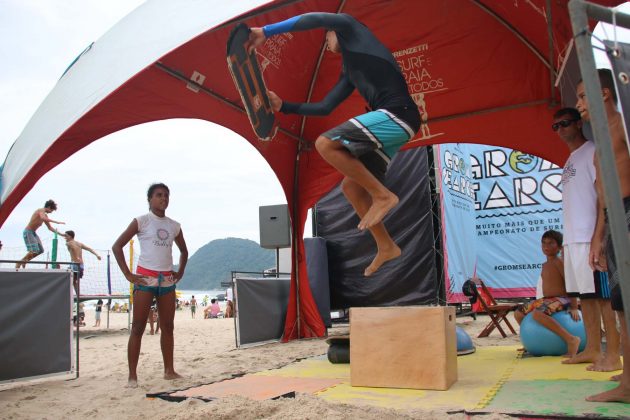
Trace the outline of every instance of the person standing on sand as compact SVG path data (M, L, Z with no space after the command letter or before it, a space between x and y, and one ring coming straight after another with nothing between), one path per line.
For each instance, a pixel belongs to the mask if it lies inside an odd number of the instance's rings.
M129 377L127 387L133 388L137 387L137 369L142 339L153 299L156 298L159 317L159 325L162 330L160 341L164 365L164 378L169 380L182 378L174 369L173 355L174 349L174 337L175 293L176 283L183 277L188 258L188 251L180 224L166 216L165 212L169 204L170 190L164 183L150 185L147 194L149 213L135 218L112 246L112 251L123 274L128 281L134 284L133 324L128 344ZM140 254L135 275L130 271L124 258L123 247L137 234L140 245ZM172 247L174 242L180 250L179 271L173 271Z
M610 234L605 206L605 194L599 161L596 161L596 184L598 199L598 217L590 249L589 261L592 268L601 271L607 271L610 285L611 305L619 320L621 329L621 351L623 359L623 372L610 379L620 381L618 386L607 391L587 397L586 401L603 402L619 402L630 403L630 339L628 335L628 327L624 314L625 307L621 295L619 274L612 241ZM617 97L612 72L607 69L598 69L598 75L602 89L601 93L608 122L608 128L624 206L626 223L630 227L630 155L628 151L627 141L623 118L617 108ZM578 100L576 106L583 120L590 121L589 104L585 91L584 83L580 82L577 87L576 93ZM606 239L608 229L608 239Z
M35 231L44 223L50 231L62 235L59 231L51 226L51 223L60 224L65 224L64 222L56 221L49 218L48 215L57 209L56 203L52 200L45 201L44 207L38 209L33 213L29 222L23 232L23 238L27 249L27 253L20 262L16 263L16 268L26 268L26 263L44 252L44 249L41 240Z
M616 316L610 304L610 296L607 279L589 266L589 256L591 242L597 221L597 207L596 172L594 160L595 146L593 142L587 140L582 133L583 122L577 108L562 108L554 114L552 128L565 143L570 151L570 155L563 168L562 183L562 194L564 229L563 255L566 290L569 297L579 297L580 301L586 334L586 344L583 351L562 362L566 364L591 363L586 369L596 371L613 371L621 368L621 361L619 355L619 335L616 324ZM601 328L602 320L605 328L607 352L603 354L601 343Z
M191 315L194 320L195 317L197 302L194 296L195 295L193 295L190 302Z
M100 299L98 299L95 310L95 323L93 327L100 327L101 319L101 314L103 305L103 301Z
M99 261L101 260L101 256L91 248L75 240L75 231L69 230L62 234L66 241L66 245L71 257L71 261L77 263L76 265L72 265L71 269L73 273L73 283L75 292L77 292L80 279L83 277L84 271L84 264L82 256L82 251L85 250L96 256Z

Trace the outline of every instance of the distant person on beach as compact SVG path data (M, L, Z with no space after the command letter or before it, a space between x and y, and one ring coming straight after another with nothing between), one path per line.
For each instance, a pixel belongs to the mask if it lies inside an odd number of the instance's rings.
M611 238L605 201L605 192L601 176L602 171L596 159L596 185L598 201L598 216L590 251L590 263L592 268L601 271L607 271L611 297L610 302L619 320L621 329L621 351L623 359L623 372L610 379L620 381L619 386L604 392L587 397L586 400L597 402L617 402L630 403L630 341L628 327L624 313L624 306L619 283L620 279L615 251ZM607 69L598 69L598 75L601 87L601 93L608 122L608 129L623 202L626 226L630 227L630 156L628 148L623 116L619 112L617 108L617 96L612 72ZM591 121L591 116L589 112L589 103L585 90L584 83L580 82L576 88L577 102L576 106L583 120Z
M211 304L205 309L204 310L204 317L205 319L212 318L217 318L219 314L221 311L220 306L216 299L212 297L211 302Z
M154 296L150 309L148 319L148 321L150 325L150 330L149 334L151 335L158 334L159 332L159 318L157 310L157 301ZM154 324L156 324L155 326L154 328Z
M103 301L100 299L98 299L95 310L95 323L93 327L100 327L101 319L101 314L103 305Z
M194 320L195 317L197 302L194 296L195 295L193 295L190 302L191 315Z
M65 224L64 222L56 221L49 218L48 215L57 209L57 205L52 199L45 202L45 206L34 211L29 222L23 232L23 238L27 249L27 253L20 262L16 263L16 268L25 268L27 262L31 260L44 252L44 249L41 240L35 231L44 223L50 231L57 234L62 235L59 231L51 226L52 223L57 224Z
M188 259L188 251L180 224L164 215L170 200L170 190L165 184L157 183L150 186L147 193L149 212L134 219L112 246L112 251L123 274L128 281L134 284L133 324L128 344L129 377L127 387L137 388L137 368L142 340L153 298L156 298L162 333L160 338L164 367L164 378L168 380L182 378L174 369L173 355L174 347L174 319L176 304L176 283L182 278ZM140 255L135 274L130 271L123 252L123 248L136 234L140 245ZM178 271L173 271L172 247L175 242L180 252Z
M75 293L78 293L78 287L80 279L84 276L84 264L82 256L82 251L85 250L96 256L99 261L101 260L101 256L91 248L75 240L75 231L69 230L62 235L65 239L67 248L70 254L71 261L79 264L70 265L73 272L73 282Z
M226 305L225 314L225 318L230 318L234 317L234 310L232 301L228 299Z
M553 230L548 230L543 234L541 244L543 253L546 257L546 261L542 266L541 272L543 293L544 297L524 305L514 313L515 320L520 324L526 315L531 312L533 319L562 338L566 342L568 349L569 357L576 355L580 344L580 338L571 334L551 316L557 312L568 310L573 320L577 322L580 318L577 306L577 297L569 298L566 291L564 273L564 262L557 256L562 248L563 238L561 233Z
M81 303L79 305L79 311L78 315L79 325L82 326L86 326L85 319L85 314L84 305L85 304Z

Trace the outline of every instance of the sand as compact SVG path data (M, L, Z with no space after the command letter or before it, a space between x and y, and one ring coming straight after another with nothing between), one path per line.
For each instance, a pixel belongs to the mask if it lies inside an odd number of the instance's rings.
M138 368L139 386L136 390L125 388L127 377L126 347L128 338L127 314L111 313L110 328L106 329L105 312L101 328L94 328L94 312L86 310L86 326L80 330L80 378L75 380L51 380L42 383L22 385L0 392L0 419L77 419L94 418L117 419L184 419L206 417L221 419L314 419L337 418L377 419L402 419L406 418L441 419L447 417L446 411L458 411L458 407L443 411L418 410L408 411L330 403L313 395L299 394L295 398L272 401L255 401L235 396L207 403L199 400L188 400L178 403L146 398L145 394L190 387L229 378L235 374L256 372L283 366L301 358L325 354L328 349L324 339L295 340L289 343L276 343L236 350L233 319L217 319L205 320L198 313L196 320L192 318L188 309L176 312L175 329L175 368L185 378L172 381L162 380L163 368L158 335L145 334ZM495 331L490 337L481 339L473 338L476 346L518 344L518 337L503 338ZM474 321L470 317L458 319L458 323L473 337L487 324L488 318L483 316ZM328 330L330 335L338 335L347 332L347 325ZM468 418L463 414L453 414L450 419ZM494 414L486 418L510 418Z

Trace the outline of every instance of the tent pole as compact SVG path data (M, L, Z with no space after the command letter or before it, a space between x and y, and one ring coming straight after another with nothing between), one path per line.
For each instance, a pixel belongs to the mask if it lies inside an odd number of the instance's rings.
M299 262L299 251L297 245L298 239L298 219L297 215L298 209L298 199L299 190L298 186L299 178L299 169L300 157L302 150L303 142L299 141L298 143L294 169L293 197L292 210L292 240L293 266L295 267L296 291L296 309L297 337L302 339L300 304L300 279L298 266ZM318 60L312 75L307 96L305 102L309 102L311 98L324 54L327 42L323 42L319 54ZM300 131L298 139L302 139L306 120L306 116L302 116ZM336 13L340 12L345 4L345 0L342 0Z
M626 307L630 302L630 245L625 218L625 211L623 207L618 173L614 158L608 125L608 121L601 93L601 84L597 73L588 21L588 17L597 20L611 23L613 10L580 0L570 0L569 5L569 11L571 18L580 68L586 94L589 99L589 112L595 140L597 158L603 183L605 203L608 212L610 232L612 239L619 275L619 285L622 296L622 301L626 306L624 313L626 324L630 330L630 310ZM630 15L616 14L616 24L630 29Z
M294 173L292 205L292 242L293 264L295 272L296 288L296 312L297 334L298 339L302 338L301 333L300 293L299 255L298 242L298 227L299 223L298 210L298 198L299 190L298 186L299 178L299 167L302 142L299 142L297 146Z
M471 0L473 4L477 6L496 20L505 27L525 45L535 55L536 55L543 64L553 72L553 63L548 61L527 39L510 24L498 15L493 11L481 3L477 0Z
M533 101L517 104L515 104L490 108L474 111L456 114L446 115L441 117L433 118L429 118L428 122L439 122L468 117L492 113L496 112L507 111L521 108L525 108L529 107L536 106L548 103L548 99L542 99L540 100Z
M546 0L546 17L547 21L548 43L549 48L548 55L549 64L550 90L550 106L555 107L557 104L554 93L555 87L554 48L553 23L552 9L551 4L551 0Z

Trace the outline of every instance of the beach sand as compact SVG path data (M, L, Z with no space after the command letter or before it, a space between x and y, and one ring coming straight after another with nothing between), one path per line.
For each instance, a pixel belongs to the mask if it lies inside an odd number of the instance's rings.
M163 370L159 339L160 335L148 335L149 325L144 335L138 369L139 387L135 389L125 388L127 380L127 314L110 313L110 328L106 329L106 311L103 315L101 328L94 328L94 311L86 311L86 326L80 329L80 378L75 380L50 380L42 383L22 385L0 392L0 419L76 419L95 418L118 419L179 419L200 418L233 419L322 419L326 418L401 419L407 418L440 419L447 417L446 412L460 410L456 406L444 411L419 410L407 411L331 403L310 394L298 394L297 397L271 401L254 401L243 397L233 396L209 402L191 399L178 403L146 398L145 394L191 387L229 378L236 374L257 372L280 367L302 358L325 354L328 347L324 339L297 340L287 343L275 343L244 349L236 349L233 319L203 319L198 310L197 319L192 319L188 309L176 312L175 329L175 369L185 378L172 381L162 380ZM458 319L458 324L468 332L477 346L519 344L518 335L503 339L495 330L489 338L476 339L476 334L488 323L489 317L481 316L475 322L469 317ZM348 325L329 329L329 335L340 335L348 332ZM465 414L453 414L448 418L467 419ZM492 415L483 418L511 418L507 416Z

